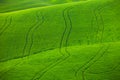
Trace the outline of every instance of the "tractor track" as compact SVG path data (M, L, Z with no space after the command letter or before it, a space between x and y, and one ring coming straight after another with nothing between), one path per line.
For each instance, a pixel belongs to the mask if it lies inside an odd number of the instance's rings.
M100 38L98 38L96 35L96 39L99 39L101 40L98 42L102 43L103 41L104 30L105 28L104 21L102 16L101 11L103 8L104 7L99 7L97 8L98 12L97 10L99 16L97 17L97 14L95 10L94 13L95 15L98 28L97 33L96 32L97 36L99 33L101 35ZM102 23L99 23L98 19L99 21L99 19L97 18L100 17L100 22ZM100 32L100 28L102 28L101 30L101 34ZM101 25L101 26L100 27L100 25Z
M31 43L28 51L28 55L30 55L33 43L33 39L35 30L40 26L36 26L36 29L31 28L30 32L29 31L28 34L29 37L29 33L30 33L32 34L33 35L30 35ZM103 28L102 26L102 31L101 36L102 34L101 39L100 41L102 42L103 41L104 29L104 22L101 12L99 12L99 15L101 19L102 24ZM67 42L65 44L65 48L66 52L68 55L69 56L65 58L67 58L71 55L70 54L67 50L67 47L68 43L67 45L68 41L72 28L71 28L68 34L67 33L67 38L65 42ZM85 80L85 75L84 74L87 69L91 66L93 65L89 65L89 66L85 68L86 69L82 71L83 76L83 80ZM99 59L103 56L104 56L104 55L109 48L105 49L105 51L103 53L103 55L101 53L101 56L97 59ZM0 36L5 32L8 27L6 29L6 26L0 34ZM62 50L62 45L60 46L61 50L60 48L60 54L61 52L62 56L66 56L62 53L61 48ZM67 27L65 31L64 30L63 39L64 39L65 34L67 30ZM44 73L39 79L43 76L44 76L45 73L48 72L49 69L45 72ZM92 73L94 74L98 74L103 73L105 72L102 72L98 73ZM50 69L56 66L56 65L60 63L60 62L55 65L55 66L51 67L50 68ZM117 66L115 67L114 68L110 70L111 72L111 70L116 69ZM61 40L61 44L62 44L64 40ZM98 61L96 59L96 62L95 60L93 64ZM26 48L27 44L26 42L25 51L27 47ZM97 52L99 53L102 49L101 49ZM71 17L68 17L70 21L71 21L70 18ZM10 21L10 25L12 20L12 18ZM30 41L28 39L25 40ZM32 32L31 31L32 30L34 31L31 33ZM48 65L50 66L53 64ZM108 71L106 71L106 72L110 72ZM65 22L67 23L66 20ZM62 59L65 60L67 59ZM94 60L93 58L92 60ZM91 61L87 61L89 62ZM68 14L68 16L69 16L69 15ZM98 20L98 19L97 18L97 20ZM42 23L41 22L41 24L42 24ZM99 30L99 27L98 28ZM99 34L99 31L98 32ZM102 48L103 48L103 47L102 46ZM23 52L24 52L24 51L23 50ZM24 54L23 55L24 57ZM59 61L59 60L58 59L58 61ZM90 63L88 63L88 64L89 64ZM0 74L0 76L1 76L1 75ZM35 78L35 80L36 80L36 79Z
M109 73L113 71L119 67L120 65L120 63L116 64L118 65L113 66L110 70L98 72L92 72L90 71L86 73L95 74L102 74ZM93 63L94 65L97 61L94 63Z
M91 60L89 60L84 64L76 70L74 76L75 74L76 80L77 80L77 77L79 72L82 68L86 66L86 64L89 64L99 53L102 49L104 47L101 47L94 56L89 59ZM96 8L94 11L94 16L95 14L96 21L98 21L97 16L95 12L96 12ZM93 22L94 18L93 16L91 22L91 28L93 26ZM99 30L99 25L98 28ZM97 23L98 25L98 22Z
M3 25L4 27L2 29L0 33L0 36L2 36L3 34L9 27L12 24L12 17L10 17L10 21L8 22L8 24L7 24L7 20L5 21L5 24ZM7 25L6 25L7 24Z
M23 48L23 52L22 56L26 56L25 55L27 48L28 44L29 45L28 43L30 39L32 40L30 45L28 49L28 53L27 51L28 54L26 55L30 54L30 51L32 50L30 50L32 46L33 42L33 38L32 37L34 36L31 37L30 33L31 34L32 32L32 36L33 34L32 30L33 32L34 28L35 28L35 29L39 27L39 16L37 12L36 14L37 20L38 21L34 23L29 29L26 35L25 44Z
M28 53L29 53L28 56L31 54L31 50L33 45L33 39L35 31L39 28L39 26L43 24L44 22L44 16L42 14L42 22L40 23L34 28L32 33L31 34L31 42ZM37 14L38 20L39 22L39 16Z
M103 42L104 29L105 29L104 21L102 16L101 11L103 9L103 7L99 7L94 10L94 15L95 15L96 23L97 23L98 28L96 32L96 34L98 34L96 35L96 40L100 40L100 41L97 41L101 43ZM99 39L99 36L97 36L97 35L99 35L99 34L101 35ZM98 16L100 18L100 21L99 21ZM102 22L100 23L100 22ZM101 28L103 28L101 29ZM96 13L97 12L97 13ZM101 25L101 26L100 25Z
M92 61L100 52L103 48L102 46L93 57L92 56L90 60L89 60L84 64L75 71L75 74L76 80L79 72L79 71Z
M32 76L34 77L30 80L39 80L49 71L56 66L64 61L70 57L70 53L67 51L68 41L72 28L72 23L69 13L69 8L67 8L63 10L63 16L65 23L65 28L62 35L60 43L59 51L62 57L65 57L62 59L63 58L58 58L55 62L50 64L50 65L46 67L42 70L42 74L40 71L39 72L34 75L36 76ZM70 29L69 29L67 34L67 30L68 26L65 15L65 11L67 11L67 16L70 22ZM62 52L62 47L65 45L65 49L65 53ZM65 36L65 35L67 35L66 39ZM64 38L65 40L65 44L64 43ZM41 73L41 75L39 74ZM71 9L71 8L70 7L70 9Z
M98 12L102 26L102 30L100 31L103 32L99 35L101 35L100 38L100 43L104 42L103 41L104 30L105 28L104 21L102 16L101 11L105 6L104 7L100 7L98 10L97 8ZM94 60L92 64L88 65L88 67L87 67L83 70L82 71L82 79L85 80L86 80L85 77L85 71L91 66L96 63L99 59L103 57L106 52L107 52L110 47L110 43L108 46L101 55L102 56L98 57L95 61ZM97 23L98 25L98 20L97 19L98 19L96 15L96 13L95 13ZM98 34L99 32L100 26L98 26Z
M101 19L102 27L101 40L100 40L102 44L103 40L104 33L105 27L103 17L100 10L98 11L100 11L99 14Z
M96 54L96 55L93 56L89 61L87 61L84 65L78 68L75 73L75 76L77 80L78 72L87 65L92 62L99 54L103 47L101 47ZM100 29L99 22L98 22L98 17L97 17L96 10L98 10L98 8L94 9L93 11L94 11L95 18L98 26L97 35L99 33L99 29ZM101 41L103 37L103 32L104 32L104 22L103 21L102 15L99 13L102 23L103 26L102 27L103 29L102 30L101 40L100 41L103 42ZM85 75L84 75L86 69L82 71L82 79L85 80ZM91 21L93 23L93 19L92 19L92 21ZM93 26L93 24L91 24ZM97 39L97 36L96 36ZM100 10L100 9L99 9ZM93 18L94 18L94 17ZM103 52L104 53L104 52ZM97 61L97 60L96 61Z
M95 8L94 13L95 17L98 28L96 32L96 41L97 43L98 37L97 36L98 36L100 25L99 24L98 17L96 11L99 9L96 10Z
M13 69L15 68L12 67L6 71L2 72L0 72L0 79L3 79L5 74L6 74ZM14 67L20 64L18 63L14 65Z
M12 70L18 65L22 63L23 62L19 62L17 63L11 68L4 72L0 75L0 80L2 77L3 76L7 73ZM37 24L36 22L37 27L35 27L35 31L40 25L41 24L43 23L41 23L37 25ZM32 26L29 30L29 32L32 28L33 27L35 26ZM39 17L36 13L37 18L39 18ZM25 57L23 56L22 56L23 58ZM33 32L32 35L34 34ZM43 17L42 16L42 18L43 18ZM38 20L39 22L39 19ZM29 34L28 33L28 35L29 35ZM29 55L28 54L28 56L29 56Z
M110 47L110 46L109 44L105 50L104 50L102 54L100 54L100 56L96 59L95 58L93 59L94 61L89 65L87 67L86 66L84 70L82 70L82 80L86 80L85 77L85 72L88 68L89 70L89 66L90 67L95 63L101 58L103 57L106 52L107 52ZM97 57L97 56L96 55L96 57ZM95 59L95 60L94 60L94 59Z
M7 23L8 17L8 15L5 19L4 23L3 24L0 29L0 31L1 31L3 30ZM0 32L0 33L1 33L1 32Z
M102 43L103 38L104 28L105 27L104 24L103 18L101 12L99 8L100 13L99 11L99 15L102 23L102 30L100 42ZM116 65L115 69L117 67ZM112 71L114 69L113 67ZM110 71L105 71L108 72ZM102 73L104 72L99 72ZM96 72L96 74L97 74L97 73Z
M119 64L115 66L112 68L110 69L112 70L98 72L89 72L87 73L94 74L102 74L109 73L113 71L119 67L120 66L120 62Z
M101 19L102 27L102 35L101 33L102 37L101 35L101 40L100 40L102 44L104 32L105 27L104 22L104 20L102 14L100 10L102 9L100 7L99 12L99 14ZM120 64L119 64L115 66L111 69L111 70L99 72L88 72L91 74L101 74L108 73L113 71L117 68L118 68ZM96 62L97 62L97 61L96 60Z

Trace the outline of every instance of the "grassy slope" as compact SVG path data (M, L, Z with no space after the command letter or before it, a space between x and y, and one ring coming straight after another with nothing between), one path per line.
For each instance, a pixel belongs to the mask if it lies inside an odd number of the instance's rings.
M1 8L0 6L0 12L6 12L18 10L26 9L29 8L38 7L42 6L41 7L45 6L49 6L57 4L66 3L74 2L79 1L84 1L82 0L3 0L5 1L1 0L3 1L0 0L0 4Z
M1 68L1 80L29 80L35 75L33 79L39 78L41 80L80 80L85 77L89 80L97 79L98 80L120 80L119 73L119 46L119 42L119 35L120 31L119 26L119 22L118 22L120 18L118 14L119 12L119 6L117 0L113 2L105 1L106 2L98 1L89 1L71 4L66 4L57 6L53 6L44 8L37 8L25 10L6 13L0 15L0 28L1 28L0 35L0 44L1 42L0 51L1 51L0 56L0 60L3 61L10 59L21 57L26 55L31 55L28 59L27 60L25 56L23 59L18 59L18 61L14 60L5 62L1 62L1 65L6 66ZM99 45L94 45L94 44L106 43L102 50ZM101 49L97 56L91 58L98 52L99 48ZM78 47L62 48L69 46L75 46L79 45ZM50 51L42 52L51 49L56 49ZM107 49L108 44L112 45ZM81 67L84 63L86 65L81 68ZM104 53L110 53L105 55ZM16 64L20 62L20 65ZM14 67L8 67L12 65ZM32 55L30 54L36 54L37 55ZM86 47L83 49L84 45ZM35 76L36 71L37 73ZM41 53L37 54L35 53ZM42 77L39 76L42 75Z
M85 79L86 80L118 80L120 79L120 75L119 73L120 69L119 60L120 55L119 52L120 43L118 41L117 43L113 42L115 43L110 43L98 45L80 46L72 46L67 48L67 49L70 53L70 57L66 58L65 56L61 56L58 49L42 52L40 54L36 54L28 58L12 60L7 62L4 62L0 64L1 70L1 75L0 73L1 80L36 80L38 77L38 80L78 80L83 80L84 77ZM64 49L63 47L62 50Z

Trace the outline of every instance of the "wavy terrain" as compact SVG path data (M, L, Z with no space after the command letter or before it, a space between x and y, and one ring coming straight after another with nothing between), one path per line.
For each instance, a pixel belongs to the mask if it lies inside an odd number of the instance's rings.
M120 18L120 10L119 0L86 0L82 1L76 0L62 0L64 1L56 0L38 0L34 1L30 0L16 1L16 4L11 2L15 2L15 0L9 0L4 1L0 0L2 6L0 9L0 49L0 80L120 80L120 59L119 61L120 56L119 52L120 48L120 22L119 24ZM41 5L42 3L51 4L46 6ZM11 3L8 6L7 3Z
M87 1L85 0L0 0L0 7L1 5L0 10L1 13L14 11L19 10L21 10L31 8L41 7L50 6L58 4L71 3L81 1Z

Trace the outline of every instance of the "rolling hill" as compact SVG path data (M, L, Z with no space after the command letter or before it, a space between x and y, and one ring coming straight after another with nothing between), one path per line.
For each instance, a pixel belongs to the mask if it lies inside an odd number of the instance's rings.
M4 5L0 9L0 49L0 80L120 80L120 59L119 61L120 56L119 52L120 48L120 29L119 25L120 17L119 12L120 14L120 10L119 0L85 0L74 2L76 0L62 0L64 1L56 0L35 0L37 1L29 0L18 1L12 0L6 0L5 2L1 1L0 5ZM49 4L51 5L42 5L43 4ZM6 4L10 2L10 5Z
M1 5L0 10L1 13L6 12L14 11L17 10L21 10L29 8L38 7L50 6L58 4L68 3L82 1L86 1L84 0L0 0L0 7Z

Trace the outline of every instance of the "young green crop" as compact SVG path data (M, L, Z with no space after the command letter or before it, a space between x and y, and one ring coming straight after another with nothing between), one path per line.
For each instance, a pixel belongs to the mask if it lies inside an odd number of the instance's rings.
M36 8L36 7L28 9L21 10L17 7L15 8L19 11L6 12L0 14L0 71L0 79L3 80L60 80L115 80L120 80L119 69L119 50L120 42L119 44L120 37L120 33L119 22L120 18L119 13L120 13L119 8L120 8L118 0L87 0L76 3L73 3L57 5L45 7L40 7ZM15 10L14 8L10 7L10 8Z
M0 7L1 5L0 10L1 13L14 11L19 10L27 9L30 8L39 7L50 6L58 4L69 3L74 2L78 1L76 2L81 1L85 1L83 0L4 0L0 1Z

